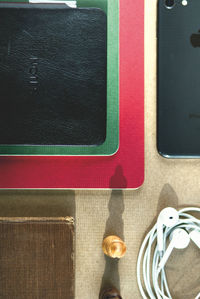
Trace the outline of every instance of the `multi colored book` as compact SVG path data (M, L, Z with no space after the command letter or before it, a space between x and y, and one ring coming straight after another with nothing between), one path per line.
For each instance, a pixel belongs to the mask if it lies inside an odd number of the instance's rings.
M109 0L106 5L109 27L109 19L120 16L119 39L120 48L119 69L119 146L117 151L113 154L109 156L104 155L98 156L83 156L47 157L39 156L35 157L31 156L26 157L16 156L4 156L0 157L0 188L41 188L82 189L118 189L122 188L131 189L135 189L141 186L144 180L144 5L143 1L120 0L119 9L112 9L116 6L117 0ZM114 85L110 84L110 89L114 92L118 93L118 88ZM112 130L117 130L116 126L112 125ZM84 1L86 6L88 1Z

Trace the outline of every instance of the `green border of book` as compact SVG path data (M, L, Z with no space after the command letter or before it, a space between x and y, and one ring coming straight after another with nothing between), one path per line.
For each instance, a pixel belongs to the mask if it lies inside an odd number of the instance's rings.
M107 14L108 26L107 62L107 133L105 142L101 145L97 146L67 146L47 145L43 146L39 145L0 145L0 155L54 155L79 156L91 156L112 155L118 150L119 144L119 0L77 0L77 7L92 7L101 8ZM19 2L10 0L9 2ZM29 2L25 0L21 2Z

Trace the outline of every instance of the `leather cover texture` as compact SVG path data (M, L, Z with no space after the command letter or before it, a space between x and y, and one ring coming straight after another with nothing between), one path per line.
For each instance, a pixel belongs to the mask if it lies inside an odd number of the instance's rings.
M106 137L106 93L107 37L107 16L102 10L96 8L72 9L65 5L29 4L0 4L0 80L1 84L0 95L0 145L7 145L96 145L102 144Z

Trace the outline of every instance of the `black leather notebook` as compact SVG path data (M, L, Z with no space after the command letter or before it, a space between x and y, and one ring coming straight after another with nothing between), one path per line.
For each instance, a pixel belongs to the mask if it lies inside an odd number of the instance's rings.
M0 144L39 145L98 145L103 143L106 137L106 98L107 34L107 21L105 13L101 9L91 8L70 8L63 4L0 4Z

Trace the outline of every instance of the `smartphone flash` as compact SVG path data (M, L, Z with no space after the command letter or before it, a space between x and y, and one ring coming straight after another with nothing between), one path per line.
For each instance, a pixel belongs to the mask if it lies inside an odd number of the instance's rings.
M183 6L187 6L188 3L187 0L183 0L182 3Z

